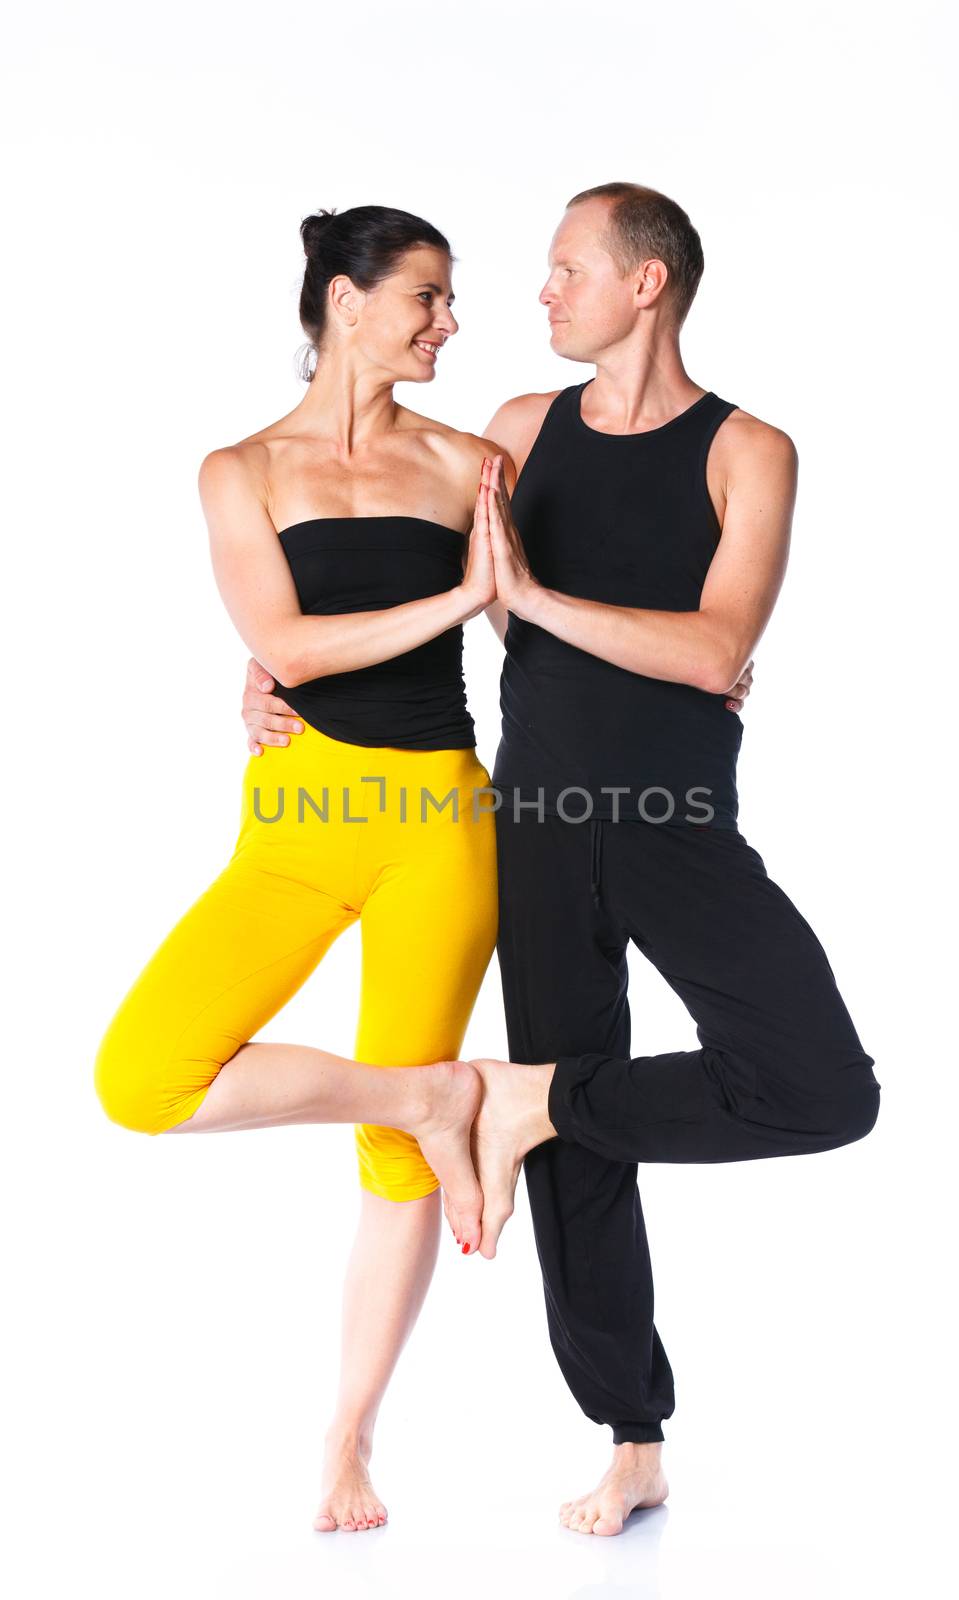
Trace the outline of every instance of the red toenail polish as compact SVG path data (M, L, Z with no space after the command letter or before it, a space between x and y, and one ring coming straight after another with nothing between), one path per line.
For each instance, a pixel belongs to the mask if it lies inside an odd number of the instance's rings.
M463 1253L469 1253L470 1245L467 1243L462 1246Z

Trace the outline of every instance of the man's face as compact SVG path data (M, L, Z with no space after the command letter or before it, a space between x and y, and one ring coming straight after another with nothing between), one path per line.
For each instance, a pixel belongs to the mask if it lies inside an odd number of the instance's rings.
M635 326L634 285L633 276L621 277L616 263L601 242L609 217L611 201L596 197L573 206L565 214L553 236L549 252L549 276L538 298L548 310L551 348L559 355L579 362L593 362L606 349L628 336Z

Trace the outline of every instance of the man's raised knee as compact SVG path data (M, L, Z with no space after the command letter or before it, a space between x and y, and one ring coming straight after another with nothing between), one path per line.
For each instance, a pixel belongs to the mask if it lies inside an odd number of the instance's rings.
M877 1122L880 1100L880 1091L878 1086L873 1090L866 1090L854 1096L835 1102L831 1121L835 1135L837 1147L855 1142L863 1138L871 1132Z

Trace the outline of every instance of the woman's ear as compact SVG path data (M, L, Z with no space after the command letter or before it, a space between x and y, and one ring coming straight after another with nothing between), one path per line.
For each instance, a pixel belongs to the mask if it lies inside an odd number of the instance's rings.
M329 285L329 304L336 314L347 326L354 326L358 318L358 300L361 294L348 276L342 274L333 278Z

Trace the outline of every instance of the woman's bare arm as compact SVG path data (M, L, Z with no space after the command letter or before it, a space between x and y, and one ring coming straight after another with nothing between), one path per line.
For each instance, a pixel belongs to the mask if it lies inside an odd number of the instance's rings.
M287 558L242 452L228 447L211 452L200 466L199 489L210 538L211 555L218 589L235 627L254 657L283 685L290 688L314 678L360 668L395 657L465 621L485 608L489 597L475 590L469 579L446 592L380 610L320 617L303 615Z

